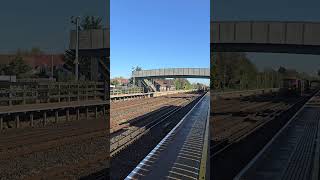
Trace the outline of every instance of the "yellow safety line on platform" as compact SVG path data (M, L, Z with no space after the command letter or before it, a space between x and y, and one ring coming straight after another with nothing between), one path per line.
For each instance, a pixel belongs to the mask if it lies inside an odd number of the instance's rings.
M206 178L207 164L208 153L209 133L209 124L210 108L210 104L209 104L207 120L206 124L205 133L204 143L202 152L202 156L200 166L199 180L205 180L209 178L207 176Z

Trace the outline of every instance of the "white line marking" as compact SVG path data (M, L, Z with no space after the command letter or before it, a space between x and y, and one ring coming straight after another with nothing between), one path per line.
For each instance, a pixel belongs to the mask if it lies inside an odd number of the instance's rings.
M202 155L201 153L196 153L191 151L187 151L182 149L179 151L181 151L187 154L191 154L199 156L203 156Z
M182 156L178 155L178 158L186 159L198 162L201 162L199 160L195 159Z
M183 179L174 178L176 177L166 176L168 179L181 180Z
M198 172L191 171L186 169L176 167L172 167L172 168L183 171L194 174L194 175L198 176Z
M196 170L200 170L198 168L187 165L175 162L174 164L179 165L177 166L182 166L195 169Z
M188 178L197 180L197 178L194 178L194 177L183 174L177 172L171 171L169 171L170 173L175 174L181 176L187 177Z
M139 167L136 168L143 170L144 171L149 171L149 170Z
M188 154L179 152L178 154L182 156L184 156L194 158L199 158L199 156L190 155ZM201 156L200 155L200 157L201 157Z
M182 149L186 149L187 150L191 149L199 151L202 151L202 148L195 147L185 146L183 147L182 148Z

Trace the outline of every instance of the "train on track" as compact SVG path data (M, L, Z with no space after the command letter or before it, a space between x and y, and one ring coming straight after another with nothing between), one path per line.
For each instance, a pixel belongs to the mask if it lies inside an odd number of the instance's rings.
M205 93L209 91L209 87L201 86L203 87L198 87L197 89L197 93L201 93L199 94Z
M282 84L280 88L279 92L284 95L293 95L298 96L304 93L305 92L310 90L310 85L311 85L309 80L305 79L303 79L295 77L287 77L282 80Z

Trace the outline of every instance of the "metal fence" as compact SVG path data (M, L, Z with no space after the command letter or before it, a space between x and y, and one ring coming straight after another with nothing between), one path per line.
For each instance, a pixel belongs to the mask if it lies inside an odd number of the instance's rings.
M134 87L130 88L126 88L114 89L110 91L110 95L117 95L128 94L132 94L143 93L144 91L145 90L141 87Z
M0 89L0 106L9 106L29 104L43 103L62 102L80 101L89 100L102 99L106 97L107 87L104 82L45 82L43 83L13 83L6 87Z

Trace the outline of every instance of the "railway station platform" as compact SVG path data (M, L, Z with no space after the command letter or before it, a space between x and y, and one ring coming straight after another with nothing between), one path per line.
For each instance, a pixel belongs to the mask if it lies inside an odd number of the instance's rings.
M136 98L153 97L153 93L133 93L131 94L125 94L111 95L110 98L111 101L116 101L125 100L123 101Z
M135 179L183 179L187 180L205 179L209 179L209 163L208 159L209 153L209 122L210 96L208 92L199 101L183 118L161 141L137 166L126 178L126 180Z
M318 92L303 106L271 140L250 162L234 179L237 180L283 180L319 180L319 160L320 146L319 142L320 138L320 93Z
M193 89L191 90L185 90L169 91L157 92L139 93L124 94L120 94L110 95L110 100L113 101L124 101L132 99L143 98L155 97L171 95L173 94L186 93L195 91L197 90Z

